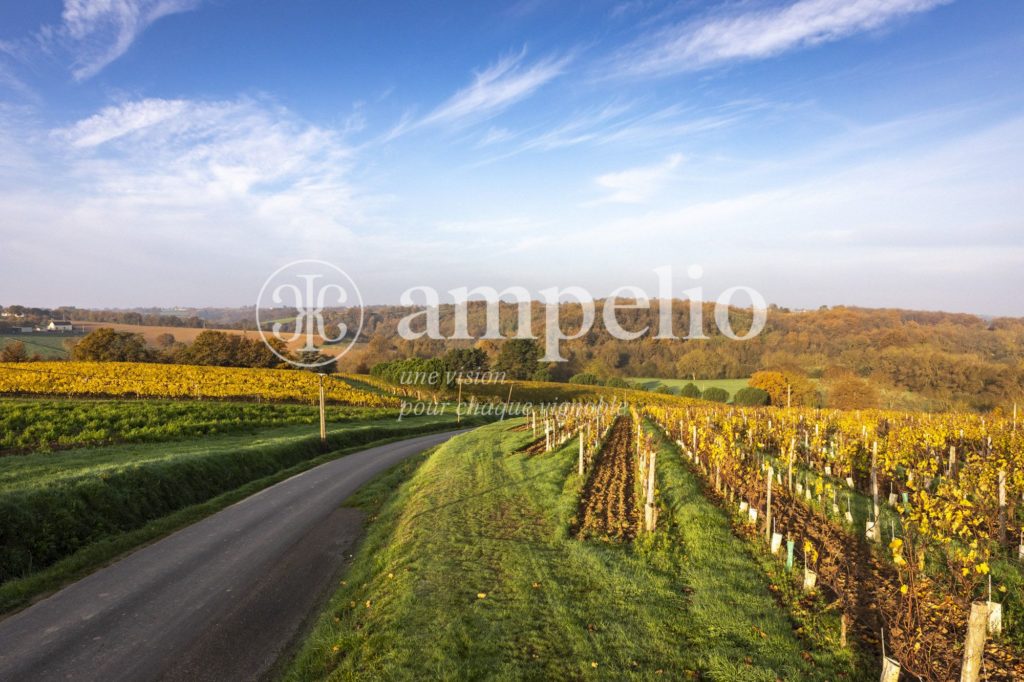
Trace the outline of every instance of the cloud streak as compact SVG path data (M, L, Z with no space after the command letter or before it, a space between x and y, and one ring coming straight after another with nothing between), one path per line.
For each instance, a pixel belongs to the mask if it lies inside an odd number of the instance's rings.
M526 52L525 48L517 54L506 55L484 70L476 72L471 84L459 90L447 100L425 116L418 119L407 113L380 141L388 142L416 129L428 126L462 127L490 119L514 104L528 98L539 89L562 74L572 59L572 54L559 57L550 56L530 64L525 63Z
M62 15L62 24L58 33L74 54L72 73L76 80L82 81L94 76L125 53L133 43L149 26L160 18L194 9L199 5L200 0L65 0Z
M595 180L597 185L608 192L607 196L594 203L643 203L659 192L672 177L674 171L683 160L682 154L672 154L664 162L653 165L633 168L622 171L600 175Z
M878 29L904 17L928 11L954 0L799 0L779 7L728 14L721 14L679 24L644 37L623 49L612 59L610 72L619 76L660 76L699 70L730 62L769 58L789 51L837 41L855 34Z

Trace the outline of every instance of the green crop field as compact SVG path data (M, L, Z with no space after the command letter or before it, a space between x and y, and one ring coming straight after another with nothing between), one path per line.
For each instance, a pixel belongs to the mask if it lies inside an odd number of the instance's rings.
M0 334L0 348L14 342L20 342L24 344L26 352L29 356L39 355L45 359L67 359L69 354L63 343L68 339L75 340L79 337L63 335L54 335L39 333L37 334Z
M677 391L689 383L693 383L702 391L712 387L722 388L728 392L731 398L737 391L749 385L749 378L733 379L700 379L696 380L682 379L638 378L630 378L626 381L648 390L656 390L664 385Z
M248 432L267 427L318 423L318 408L311 405L170 400L109 400L0 398L0 455L37 450L59 449L124 442L154 442L201 437L227 433ZM394 409L337 406L329 405L325 411L329 422L339 422L357 419L383 418L397 414Z

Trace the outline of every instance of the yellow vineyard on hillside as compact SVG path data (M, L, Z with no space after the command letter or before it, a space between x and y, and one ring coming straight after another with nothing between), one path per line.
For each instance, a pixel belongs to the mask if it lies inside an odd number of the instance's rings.
M246 398L276 401L292 401L313 402L318 398L318 377L307 371L157 364L101 362L78 362L0 364L0 394L28 394L74 396L122 396L164 398ZM355 388L345 381L347 375L331 375L326 380L326 395L329 402L361 406L398 406L398 400L390 396Z

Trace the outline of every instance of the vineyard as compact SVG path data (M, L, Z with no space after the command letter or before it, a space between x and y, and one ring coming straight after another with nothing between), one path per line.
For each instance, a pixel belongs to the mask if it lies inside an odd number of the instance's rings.
M572 531L579 537L630 542L645 530L655 532L661 502L656 493L662 482L654 465L660 431L672 443L676 456L704 481L704 495L731 516L737 533L784 564L788 579L840 615L835 640L877 658L885 680L907 677L925 680L1011 680L1024 678L1024 632L1024 527L1024 468L1020 457L1024 442L1014 416L924 415L882 411L850 412L768 408L744 409L680 402L675 408L661 403L623 409L607 408L583 418L540 412L545 435L532 446L546 452L579 434L578 474L584 477ZM653 434L637 426L641 420L657 428Z
M93 396L162 398L263 400L277 402L313 402L318 396L318 376L310 372L294 370L257 369L161 364L98 362L76 362L0 364L0 394L81 397ZM326 379L326 396L328 401L337 404L377 407L397 407L400 401L388 393L388 387L369 377L335 374Z
M1012 629L1022 615L1022 573L1018 558L1024 555L1024 545L1010 540L1021 532L1017 514L1024 489L1024 473L1020 459L1022 439L1013 419L959 415L938 416L880 412L851 413L769 409L743 410L700 406L679 408L648 407L645 414L676 441L680 451L706 479L708 491L723 506L743 515L749 533L762 537L772 551L781 553L785 543L787 568L801 562L805 587L827 593L843 613L842 625L879 653L884 642L888 667L924 680L979 679L1010 680L1024 676L1024 661L1019 652L1021 633Z

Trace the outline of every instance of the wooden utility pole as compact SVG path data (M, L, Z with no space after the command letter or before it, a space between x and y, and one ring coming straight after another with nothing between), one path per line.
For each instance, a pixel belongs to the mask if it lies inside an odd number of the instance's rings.
M512 392L513 388L513 384L514 383L510 382L508 396L505 404L505 408L502 414L502 421L510 405Z
M325 378L325 374L319 374L319 415L320 437L322 446L326 447L327 442L325 410L325 387L324 382Z

